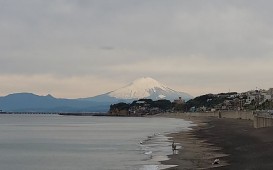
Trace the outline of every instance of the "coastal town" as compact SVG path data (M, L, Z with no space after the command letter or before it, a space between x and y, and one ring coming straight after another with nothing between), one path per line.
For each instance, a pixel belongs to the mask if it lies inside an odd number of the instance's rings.
M208 94L196 97L196 98L186 101L180 97L173 101L166 100L162 99L160 100L154 101L150 99L141 99L134 101L131 103L120 103L114 104L110 106L109 114L116 116L136 116L151 115L164 112L205 112L228 111L249 111L266 110L270 112L273 110L273 88L267 89L269 90L261 89L251 90L246 92L240 93L234 92L214 94Z

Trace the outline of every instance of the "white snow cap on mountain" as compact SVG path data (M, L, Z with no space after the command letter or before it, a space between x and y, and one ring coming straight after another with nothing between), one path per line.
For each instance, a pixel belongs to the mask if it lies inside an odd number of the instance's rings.
M135 99L148 98L156 100L161 99L167 99L171 100L175 99L179 97L180 97L188 99L192 97L188 94L184 93L175 91L160 83L152 78L148 77L144 77L134 81L130 84L122 88L109 93L109 96L121 99Z

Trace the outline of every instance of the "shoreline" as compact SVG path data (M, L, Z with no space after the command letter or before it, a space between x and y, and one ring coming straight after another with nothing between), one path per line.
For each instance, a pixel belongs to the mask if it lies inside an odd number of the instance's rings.
M227 156L226 154L219 152L220 148L212 145L203 139L199 139L195 134L197 132L201 129L205 129L209 127L207 123L212 118L206 117L196 117L188 116L180 114L161 114L160 117L166 117L173 118L182 119L186 121L192 121L193 125L189 131L183 131L172 133L166 136L173 138L171 139L181 146L176 153L168 156L169 159L161 162L164 165L177 165L174 167L168 168L165 170L196 169L209 169L228 165L228 163L224 161L221 161L221 164L216 165L212 165L212 163L215 159Z
M201 116L197 117L186 116L181 114L162 114L157 116L163 117L178 118L190 121L199 126L192 127L193 130L169 134L175 142L180 144L182 148L178 150L178 154L169 155L169 160L160 162L165 165L177 165L176 167L168 168L166 170L174 170L205 169L215 169L219 170L232 169L261 169L266 170L272 169L273 165L273 127L256 129L253 126L253 122L250 120L224 118L206 117ZM216 165L212 165L212 162L216 159L220 159L220 164Z
M205 129L209 128L207 123L212 118L204 117L195 117L179 116L174 118L180 118L188 121L192 121L196 126L190 127L193 129L188 131L184 132L183 131L176 133L169 134L169 137L172 137L174 141L182 146L181 149L179 149L177 154L169 155L169 160L163 161L160 163L165 164L173 164L177 165L176 167L168 168L165 170L194 169L209 169L226 166L229 164L220 158L228 156L228 155L221 152L221 148L215 146L210 143L208 143L206 139L199 139L196 135L200 129ZM216 165L212 165L212 163L216 158L221 159L221 164Z

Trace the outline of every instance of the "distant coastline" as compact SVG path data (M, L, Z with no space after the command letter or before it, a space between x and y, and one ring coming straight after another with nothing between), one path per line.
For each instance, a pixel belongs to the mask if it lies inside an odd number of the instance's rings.
M72 113L68 112L0 112L0 114L21 114L28 115L26 114L33 115L33 114L40 115L55 115L72 116L109 116L109 114L104 112L105 113L95 112L70 112Z

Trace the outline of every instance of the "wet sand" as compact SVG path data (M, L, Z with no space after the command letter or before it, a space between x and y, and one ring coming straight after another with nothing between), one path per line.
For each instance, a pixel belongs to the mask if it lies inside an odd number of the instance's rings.
M182 147L177 154L170 155L170 160L164 161L161 163L169 165L179 165L176 167L170 168L167 170L178 170L201 169L215 169L224 170L228 169L241 170L273 170L273 127L257 129L253 128L253 122L249 120L233 119L222 118L222 119L207 117L195 117L171 116L170 117L182 118L186 120L190 120L199 125L192 130L187 132L181 132L170 135L176 143L180 143ZM212 165L212 163L216 158L220 158L220 164L216 165Z

